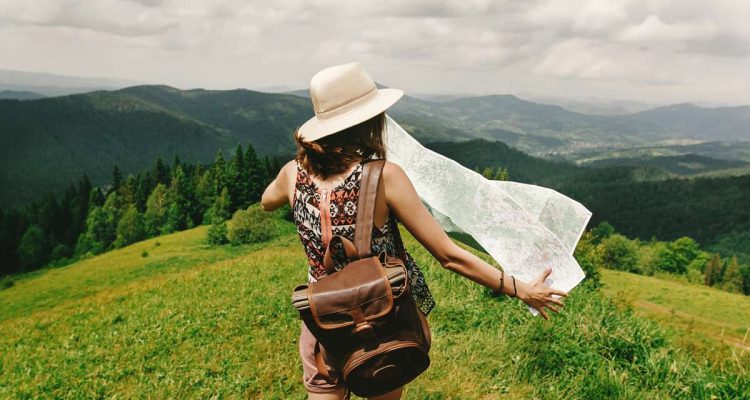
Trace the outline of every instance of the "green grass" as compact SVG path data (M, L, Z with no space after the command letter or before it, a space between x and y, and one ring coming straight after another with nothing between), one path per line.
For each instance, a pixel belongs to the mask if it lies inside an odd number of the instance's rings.
M667 328L675 343L692 353L697 354L717 363L736 358L740 359L746 365L750 365L750 297L726 292L715 288L612 270L602 270L605 294L631 304L637 314L656 321Z
M297 345L300 322L290 303L291 289L305 280L306 261L299 242L290 224L286 234L263 245L209 247L202 244L206 227L153 239L70 265L18 279L16 285L0 292L0 398L221 398L304 399ZM750 377L740 364L712 365L694 358L673 343L659 325L637 316L631 309L583 287L573 291L563 312L549 321L533 318L517 300L491 298L485 289L440 267L408 234L404 241L423 270L438 304L429 318L433 333L432 366L406 389L406 399L617 398L737 398L750 390ZM141 257L144 248L150 255Z

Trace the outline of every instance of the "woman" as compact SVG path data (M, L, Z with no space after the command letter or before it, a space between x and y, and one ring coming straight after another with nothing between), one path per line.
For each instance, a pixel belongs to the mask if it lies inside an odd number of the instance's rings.
M287 203L291 205L297 229L309 261L308 278L312 282L325 276L322 259L328 241L332 235L340 235L353 240L362 165L369 158L384 158L385 111L404 94L399 89L379 89L357 62L325 68L313 77L310 84L310 95L316 115L300 127L295 134L298 149L296 158L285 165L263 194L261 203L264 210L271 211ZM393 256L404 250L413 295L420 310L427 316L435 304L421 271L402 244L397 225L397 220L446 268L496 292L516 297L538 310L548 320L544 307L557 313L564 303L551 295L568 296L565 292L551 289L543 282L552 270L547 270L532 282L524 282L502 272L454 243L442 229L423 204L406 174L397 164L386 161L378 189L372 231L372 254L384 251ZM328 382L317 372L313 352L316 340L302 323L299 345L303 368L303 380L310 399L342 399L346 390L340 381ZM400 399L403 387L374 399Z

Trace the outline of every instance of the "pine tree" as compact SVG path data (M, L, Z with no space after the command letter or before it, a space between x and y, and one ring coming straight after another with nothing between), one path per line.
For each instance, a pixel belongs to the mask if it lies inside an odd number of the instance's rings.
M89 177L85 174L79 182L78 189L78 196L87 206L89 200L90 194L93 187Z
M75 185L71 182L65 191L60 202L61 212L58 219L61 225L58 234L59 241L64 244L72 244L76 237L71 237L72 221L72 217L76 206L77 198L77 190Z
M146 209L146 202L147 202L150 190L150 185L149 180L150 176L148 172L143 175L138 174L135 179L134 203L136 207L139 212L144 213Z
M99 187L97 187L92 189L90 194L89 197L89 208L98 207L102 206L104 202L105 198L104 195Z
M138 211L134 204L129 204L126 208L118 223L116 231L116 238L114 242L114 247L119 248L141 240L145 238L145 233L143 217Z
M267 154L264 158L264 162L263 162L266 173L266 176L267 182L265 182L265 186L267 186L273 178L277 175L279 171L278 170L274 170L274 166L271 160Z
M719 253L714 253L710 261L707 265L705 270L704 279L704 283L708 286L712 286L717 283L716 278L716 272L721 270L721 261Z
M495 173L493 169L493 168L488 166L482 171L482 175L487 179L491 179L494 177Z
M38 224L32 224L27 228L20 241L17 251L17 256L23 271L29 271L40 267L49 260L50 247L43 229Z
M144 214L145 226L145 232L148 238L164 233L163 227L166 225L167 212L171 204L171 200L169 190L164 184L159 183L154 189L149 196L146 203L146 210Z
M60 206L57 201L56 197L53 193L49 192L44 197L39 204L32 207L36 212L36 224L44 231L48 238L51 236L54 237L59 237L58 232L64 231L64 226L59 226L62 224L58 219L62 212ZM52 243L53 246L56 243Z
M178 165L175 169L170 189L174 195L174 204L168 211L168 223L172 231L177 231L193 227L195 222L195 208L194 189L191 178L186 175L181 166Z
M231 199L229 197L228 188L224 187L211 207L206 213L207 220L211 222L211 224L209 228L207 240L209 244L217 245L227 243L227 220L230 216Z
M229 193L227 188L224 188L220 194L220 195L216 197L215 201L206 213L205 220L214 223L218 220L221 221L227 220L231 215L231 201Z
M166 213L166 221L162 229L162 233L166 234L176 232L182 230L186 228L184 213L182 209L179 206L177 202L171 202L168 206Z
M743 286L744 282L736 256L734 256L728 265L725 270L723 276L721 287L723 290L728 291L734 293L743 293Z
M713 286L720 285L723 280L724 275L726 268L728 264L728 260L724 261L721 261L719 265L712 271L712 284Z
M215 192L220 193L223 188L227 186L227 174L226 161L220 148L216 153L212 167L216 185Z
M245 161L248 171L248 202L251 204L260 201L261 197L266 185L267 175L265 167L258 158L252 144L248 143L247 149L245 155Z
M94 254L98 254L108 250L116 237L116 229L120 217L119 202L116 192L112 192L107 198L103 206L94 206L89 212L86 220L86 224L85 232L78 239L76 246L76 254L80 255L88 253Z
M120 188L123 180L123 176L122 173L117 165L116 164L113 168L112 173L112 177L111 186L109 191L108 194L114 192L118 191Z
M177 169L177 167L183 167L183 171L185 169L181 162L177 153L175 153L173 159L173 170Z
M121 197L122 204L135 204L136 181L135 177L131 174L126 178L124 182L121 186L118 192Z
M105 226L103 228L105 233L104 237L105 250L108 250L115 239L117 226L122 215L122 210L123 204L120 197L117 192L113 192L108 195L102 208L102 211L104 215Z
M165 185L170 185L170 171L168 167L164 163L161 157L158 157L155 165L153 175L155 179L155 184L161 183Z
M215 178L213 174L214 170L210 168L205 170L204 170L198 178L195 186L196 196L196 200L199 206L199 212L202 214L201 223L211 223L210 218L207 217L210 209L217 197Z
M718 253L714 253L711 257L711 261L706 264L706 269L703 273L703 284L707 286L713 285L713 273L714 269L718 266L721 261Z
M504 168L498 168L495 174L494 179L495 180L507 181L509 178L507 167L502 167Z
M93 254L97 254L103 251L104 246L99 239L97 234L99 230L98 227L102 225L103 216L100 206L94 206L89 210L85 224L85 231L78 237L74 253L80 256L88 253Z
M676 269L676 273L685 273L689 264L696 258L700 251L698 243L694 239L684 236L677 239L669 244L674 256Z
M241 144L238 144L229 168L228 179L228 184L230 196L234 203L233 205L233 209L245 209L249 204L249 172L245 160Z

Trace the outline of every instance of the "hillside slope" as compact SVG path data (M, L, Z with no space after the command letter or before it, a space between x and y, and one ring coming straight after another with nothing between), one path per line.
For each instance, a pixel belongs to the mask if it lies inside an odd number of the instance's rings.
M703 285L698 285L675 281L673 276L667 276L663 279L614 270L601 270L604 284L604 292L610 297L624 301L634 308L637 314L659 322L663 326L671 330L677 344L694 354L701 354L713 360L731 359L733 356L746 354L750 362L750 298Z
M291 224L287 234L264 245L208 247L202 244L207 226L149 240L58 269L40 271L23 277L12 288L0 291L0 371L0 398L56 397L61 398L105 397L196 398L304 398L296 343L300 322L290 304L290 290L305 279L306 262ZM432 365L428 371L407 387L405 399L444 398L668 398L678 396L696 398L736 398L750 390L750 375L735 365L711 366L698 361L674 346L655 324L640 319L596 293L581 287L572 292L564 311L549 322L532 317L519 301L493 298L479 286L442 268L407 234L405 243L425 273L438 305L429 318L433 333Z

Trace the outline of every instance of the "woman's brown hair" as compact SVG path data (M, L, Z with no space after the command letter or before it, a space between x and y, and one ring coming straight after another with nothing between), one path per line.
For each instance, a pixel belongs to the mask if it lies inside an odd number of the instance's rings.
M367 159L374 155L380 158L385 158L385 149L383 135L385 128L385 114L381 113L370 119L331 135L310 142L302 140L296 131L294 135L297 145L297 151L296 158L306 171L322 179L345 172L353 162L358 162L363 158Z

